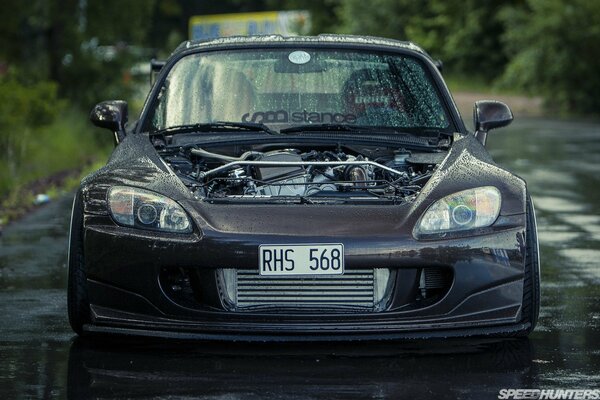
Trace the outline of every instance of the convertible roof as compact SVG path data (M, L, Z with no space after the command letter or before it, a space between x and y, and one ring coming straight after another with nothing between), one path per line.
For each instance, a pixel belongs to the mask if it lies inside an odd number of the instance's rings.
M174 50L173 54L190 49L198 48L198 49L224 45L245 44L294 43L334 43L345 44L368 45L386 46L411 50L427 55L425 51L418 46L411 42L369 36L349 35L322 34L317 36L292 36L270 35L240 36L226 37L210 40L189 40L182 43Z

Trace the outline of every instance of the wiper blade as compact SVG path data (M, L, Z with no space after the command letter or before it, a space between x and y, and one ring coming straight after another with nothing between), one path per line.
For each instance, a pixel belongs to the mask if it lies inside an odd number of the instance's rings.
M425 134L430 135L432 134L439 135L441 130L428 128L407 128L390 126L372 125L359 125L337 124L326 123L324 124L311 124L301 125L283 129L280 130L280 133L322 132L330 132L335 131L340 132L377 133L388 134L390 133L417 136Z
M262 123L246 122L215 121L215 122L181 125L173 126L149 133L152 135L177 134L181 133L212 132L246 131L253 132L265 132L270 134L277 135L278 133Z
M304 125L293 126L290 128L281 129L279 133L325 132L335 132L387 134L392 134L416 137L434 137L439 138L443 132L438 129L430 128L407 128L392 126L370 125L357 125L335 124L308 124Z
M374 127L370 126L349 125L345 124L334 124L327 123L323 124L311 124L301 125L283 129L279 132L283 134L288 133L311 132L337 131L340 132L370 132L374 130Z
M443 144L447 145L447 140L440 143L440 137L443 132L438 129L428 128L408 128L389 126L356 125L336 124L306 124L283 129L279 130L281 134L319 132L323 133L340 132L342 136L345 134L351 134L348 136L366 134L370 137L385 136L389 137L392 136L398 140L406 141L410 144L426 147L436 147Z

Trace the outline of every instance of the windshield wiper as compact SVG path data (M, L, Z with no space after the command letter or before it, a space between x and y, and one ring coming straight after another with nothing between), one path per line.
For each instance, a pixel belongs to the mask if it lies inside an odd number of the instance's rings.
M279 132L283 134L288 133L311 132L328 132L332 131L343 132L372 132L375 128L371 126L350 125L344 124L335 124L325 123L323 124L312 124L300 125L288 128L282 129Z
M216 122L181 125L173 126L158 130L150 133L150 135L155 135L174 134L204 132L202 133L218 132L229 132L234 131L238 132L242 131L255 132L265 132L270 134L277 135L278 133L262 123L243 122L216 121Z
M416 136L425 135L429 136L433 135L438 136L441 130L429 128L406 128L389 126L361 125L335 124L326 123L324 124L310 124L294 126L289 128L281 129L280 134L290 133L313 132L342 132L373 133L390 134L388 133Z
M339 132L343 135L348 133L352 136L354 134L368 134L374 138L383 135L393 135L395 139L407 142L409 144L428 148L435 147L441 144L440 137L443 132L438 129L430 128L407 128L388 126L355 125L337 124L306 124L283 129L279 130L281 134L312 132L320 133Z

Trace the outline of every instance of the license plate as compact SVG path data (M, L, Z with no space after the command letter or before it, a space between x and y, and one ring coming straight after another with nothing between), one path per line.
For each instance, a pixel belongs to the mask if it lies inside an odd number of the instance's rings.
M341 275L344 271L344 249L343 244L304 244L300 245L259 245L259 267L260 275Z

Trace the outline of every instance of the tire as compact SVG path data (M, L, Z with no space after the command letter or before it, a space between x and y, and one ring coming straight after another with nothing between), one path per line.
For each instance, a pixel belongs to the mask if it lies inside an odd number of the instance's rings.
M540 270L539 247L537 233L537 227L534 207L530 197L528 195L526 206L526 216L527 220L526 225L525 255L524 278L522 309L522 322L531 324L521 335L526 336L534 330L538 320L540 305Z
M83 325L90 322L90 313L89 300L87 288L87 280L84 265L83 238L83 205L80 192L77 192L74 199L71 220L69 240L68 267L68 280L67 295L68 317L71 328L80 336L84 336Z

